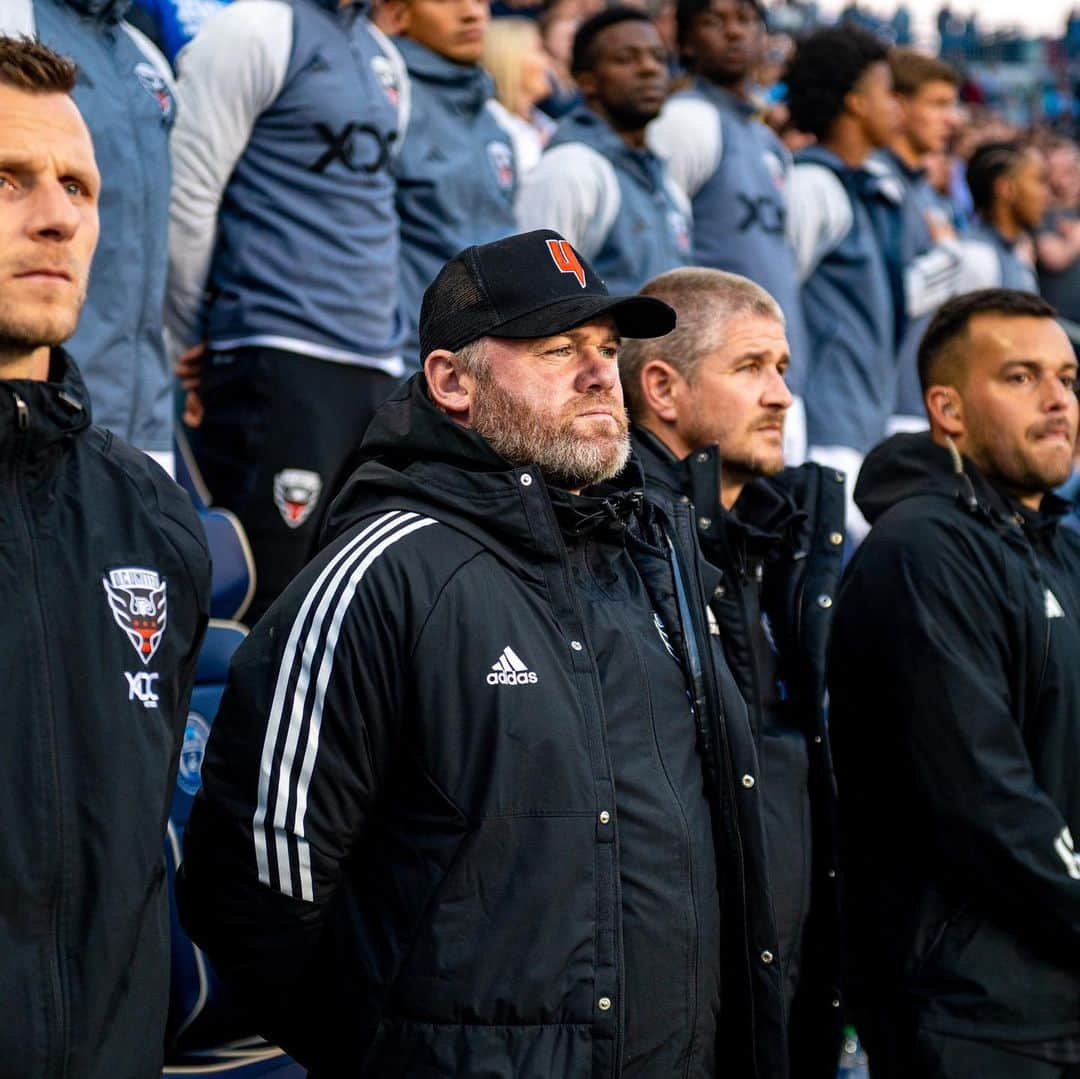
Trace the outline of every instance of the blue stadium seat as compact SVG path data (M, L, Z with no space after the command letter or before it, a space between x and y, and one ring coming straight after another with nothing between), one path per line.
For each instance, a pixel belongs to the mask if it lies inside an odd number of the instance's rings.
M189 494L206 532L213 568L211 617L221 619L242 619L254 594L256 581L254 560L243 526L231 511L213 505L211 493L204 484L183 429L178 425L175 441L176 480Z

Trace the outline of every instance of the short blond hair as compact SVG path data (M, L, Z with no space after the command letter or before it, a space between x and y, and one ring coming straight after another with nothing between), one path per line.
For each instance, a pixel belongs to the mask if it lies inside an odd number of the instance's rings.
M646 364L661 359L679 372L688 382L692 382L698 365L703 358L721 346L728 325L732 319L750 315L770 318L786 327L786 319L778 303L766 290L744 276L705 267L684 267L661 274L644 285L639 294L660 299L676 310L677 324L673 331L660 338L624 340L620 351L619 366L626 404L632 419L640 420L646 411L641 386L641 373Z

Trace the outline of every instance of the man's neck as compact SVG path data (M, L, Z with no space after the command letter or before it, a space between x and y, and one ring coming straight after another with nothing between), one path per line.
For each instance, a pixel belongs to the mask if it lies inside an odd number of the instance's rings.
M923 168L925 156L916 149L913 143L906 133L901 132L890 142L890 149L904 164L908 168L914 171Z
M822 143L823 148L833 153L846 165L851 168L858 168L862 166L874 147L864 135L860 126L842 116L834 125L832 129Z
M702 73L702 78L718 89L726 91L742 101L749 100L752 81L749 74L737 80L724 80L706 73Z
M5 349L0 346L0 380L33 380L44 381L48 379L50 359L50 350L48 346L44 346L28 351L24 349Z
M1013 243L1020 238L1024 230L1009 207L1000 205L994 205L986 219L1001 235L1006 241Z
M640 149L645 147L645 127L630 129L622 129L616 124L611 116L600 102L594 100L586 103L589 109L604 120L619 137L625 143L633 149Z

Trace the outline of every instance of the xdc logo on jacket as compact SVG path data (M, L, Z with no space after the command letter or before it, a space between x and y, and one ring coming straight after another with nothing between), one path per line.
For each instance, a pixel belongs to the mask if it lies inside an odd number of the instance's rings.
M109 608L116 623L124 633L144 665L148 664L159 648L167 623L167 584L157 571L141 567L126 567L110 570L102 580ZM139 700L147 708L157 708L159 699L154 684L160 676L155 672L141 670L134 672L123 672L128 686L128 700Z
M397 136L395 131L385 135L371 124L346 123L338 133L329 125L320 122L313 125L316 133L327 145L325 152L309 167L310 171L321 174L327 170L333 162L340 161L350 172L372 174L385 168L389 160L390 146Z
M783 206L769 196L749 196L739 192L736 199L744 212L737 225L739 231L744 232L756 226L769 235L783 235L785 215Z

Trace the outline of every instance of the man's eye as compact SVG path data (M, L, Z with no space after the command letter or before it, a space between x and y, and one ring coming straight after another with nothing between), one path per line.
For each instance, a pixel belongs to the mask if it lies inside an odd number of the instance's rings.
M76 181L65 181L63 186L66 193L74 197L75 197L85 194L85 190L81 184Z
M1026 385L1030 380L1030 375L1026 372L1017 372L1008 376L1007 381L1015 385Z

